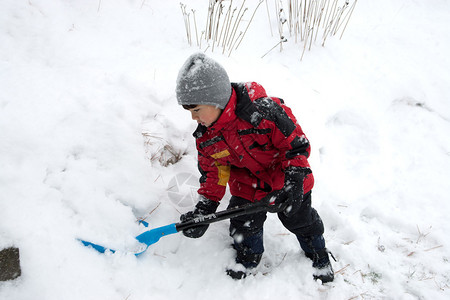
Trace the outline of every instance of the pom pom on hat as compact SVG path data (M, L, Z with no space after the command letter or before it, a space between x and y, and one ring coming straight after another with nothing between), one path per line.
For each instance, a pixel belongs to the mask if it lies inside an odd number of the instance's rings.
M224 109L230 98L232 90L228 75L223 67L215 61L202 53L197 53L190 56L179 71L177 80L176 93L178 104L183 105L211 105L219 108Z

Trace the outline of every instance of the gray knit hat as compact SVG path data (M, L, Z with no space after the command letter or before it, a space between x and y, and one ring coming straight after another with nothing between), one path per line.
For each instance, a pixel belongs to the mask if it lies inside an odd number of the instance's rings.
M190 56L184 64L179 72L177 80L176 93L178 104L183 105L212 105L221 109L224 109L230 98L232 90L228 75L223 67L215 61L202 53L197 53Z

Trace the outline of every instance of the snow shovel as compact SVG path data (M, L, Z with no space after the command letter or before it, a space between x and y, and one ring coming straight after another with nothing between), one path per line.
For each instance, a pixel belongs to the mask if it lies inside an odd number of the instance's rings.
M146 231L136 237L136 240L141 243L140 249L133 251L122 251L126 253L128 252L138 256L146 251L149 246L159 241L161 237L176 233L184 230L198 226L205 225L221 221L227 219L243 215L255 213L263 211L272 211L274 207L268 203L270 202L263 200L253 203L228 209L207 215L199 216L185 222L174 223ZM85 246L89 246L101 253L110 252L115 253L115 250L96 244L84 240L80 240ZM147 227L148 223L141 220L141 224Z

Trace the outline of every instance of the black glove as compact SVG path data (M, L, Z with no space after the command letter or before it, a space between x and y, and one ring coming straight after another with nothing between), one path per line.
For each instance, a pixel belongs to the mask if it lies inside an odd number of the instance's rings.
M199 201L196 205L196 208L193 210L181 215L180 218L181 222L185 222L193 219L199 216L206 215L214 213L219 205L219 203L208 199L202 196L201 196ZM183 234L187 237L194 238L199 238L205 233L209 226L209 224L201 225L191 228L183 230Z
M311 173L311 170L307 168L294 167L290 167L285 170L285 180L283 188L279 190L273 191L264 198L270 203L268 212L283 212L286 217L292 216L299 210L303 200L303 182L306 175Z

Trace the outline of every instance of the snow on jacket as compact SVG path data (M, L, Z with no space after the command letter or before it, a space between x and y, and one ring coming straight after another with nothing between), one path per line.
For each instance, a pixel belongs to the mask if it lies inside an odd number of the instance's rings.
M238 84L232 83L233 90L230 100L217 121L208 128L200 124L194 133L198 154L199 169L201 173L199 194L213 201L220 201L224 195L228 184L232 195L252 201L260 200L271 191L281 189L284 185L284 171L289 165L308 169L308 174L303 183L303 190L305 194L312 189L314 181L307 158L310 154L310 145L304 133L290 110L281 99L267 96L263 87L256 82Z

